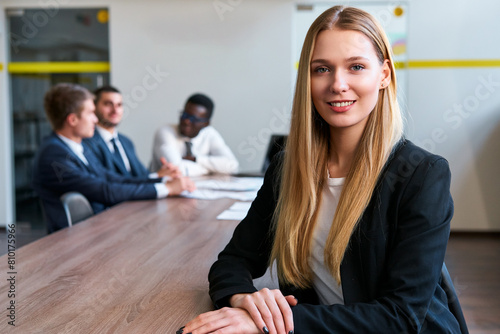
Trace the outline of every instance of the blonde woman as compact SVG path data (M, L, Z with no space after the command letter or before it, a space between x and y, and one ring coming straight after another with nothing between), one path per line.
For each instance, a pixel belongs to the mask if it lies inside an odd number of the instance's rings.
M450 193L450 171L446 160L423 150L403 138L402 116L396 100L396 76L388 40L380 25L368 13L355 8L336 6L319 15L308 31L301 54L289 136L283 157L274 162L267 171L264 184L246 217L237 227L231 240L209 272L210 295L217 309L198 316L177 333L297 333L453 333L468 332L457 300L447 300L451 287L444 287L442 270L454 205ZM251 280L262 275L275 262L281 289L257 291Z

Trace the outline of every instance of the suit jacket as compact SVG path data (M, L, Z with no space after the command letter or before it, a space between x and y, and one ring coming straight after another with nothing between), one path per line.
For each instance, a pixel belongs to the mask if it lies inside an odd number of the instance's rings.
M93 138L83 139L89 145L100 162L106 169L125 176L129 176L147 178L149 174L148 169L141 163L136 154L133 143L127 136L118 133L118 138L124 149L130 163L131 171L127 171L123 164L119 163L109 149L106 143L97 130L96 132L95 130Z
M370 202L352 236L341 266L341 276L344 305L320 305L315 290L279 285L284 295L293 294L300 303L292 309L296 334L309 333L460 333L459 321L465 324L458 300L448 300L441 275L453 211L453 203L450 193L450 170L446 160L417 147L408 141L402 140L394 149L382 173ZM251 293L256 291L251 279L262 276L267 270L274 234L270 224L278 196L280 177L274 161L266 174L264 183L244 220L237 227L230 242L220 254L209 273L210 295L217 307L227 306L229 297L237 293ZM451 312L448 303L458 305L458 316Z
M68 226L67 220L59 197L69 191L76 191L81 193L88 199L96 214L108 207L126 200L155 199L157 194L153 183L147 180L123 176L106 170L99 162L90 148L84 143L85 156L89 163L87 167L56 134L53 133L44 139L34 159L33 187L40 197L48 223L47 228L49 233Z

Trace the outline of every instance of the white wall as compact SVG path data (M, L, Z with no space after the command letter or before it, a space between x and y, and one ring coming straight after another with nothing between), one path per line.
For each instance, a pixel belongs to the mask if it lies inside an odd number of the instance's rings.
M429 150L448 158L452 171L452 193L455 203L455 215L451 226L458 229L491 230L500 230L500 178L498 174L500 159L500 67L486 68L413 69L409 71L409 93L408 100L410 115L408 130L409 137ZM500 22L497 15L500 11L500 2L491 0L467 1L436 1L427 0L412 2L410 7L409 46L409 59L500 59L500 45L498 35L500 28Z
M129 96L129 110L120 130L132 135L137 146L144 148L138 152L143 161L150 161L153 132L159 125L168 122L175 123L188 96L195 92L203 92L212 97L216 104L212 124L219 130L239 159L243 170L260 170L271 130L286 132L291 100L290 82L291 50L291 40L290 29L293 6L285 1L232 1L239 4L219 16L212 1L190 1L187 7L184 1L157 2L155 6L145 6L140 2L110 5L112 82L121 88L124 94ZM151 69L162 71L161 82L157 82L149 77ZM148 91L144 87L143 80L158 86ZM131 21L131 13L142 12ZM147 98L143 99L142 92L147 92Z
M149 163L154 130L163 123L176 121L186 98L193 92L203 92L213 97L216 104L213 124L222 134L239 159L244 171L258 170L262 163L269 134L273 132L286 132L291 101L292 36L291 29L295 1L289 0L208 0L132 1L58 0L68 6L108 6L110 10L110 30L112 81L126 96L127 113L120 130L131 136L143 161ZM446 157L450 162L453 175L452 192L455 202L455 216L452 223L454 230L500 230L500 181L495 168L500 162L500 85L484 85L483 80L500 83L500 68L490 68L413 69L408 71L408 136L430 150ZM500 30L500 22L494 15L500 11L500 3L493 0L449 0L443 1L419 0L409 2L409 27L408 54L410 60L432 59L500 59L500 46L497 35ZM49 1L21 0L4 0L0 6L38 6ZM0 183L7 192L5 172L6 156L2 153L0 164ZM0 124L2 136L5 130L8 111L2 98ZM452 114L454 104L464 104L469 109L461 114ZM227 11L219 14L214 6L225 2ZM5 83L0 82L2 97L7 95ZM156 81L150 72L157 72Z

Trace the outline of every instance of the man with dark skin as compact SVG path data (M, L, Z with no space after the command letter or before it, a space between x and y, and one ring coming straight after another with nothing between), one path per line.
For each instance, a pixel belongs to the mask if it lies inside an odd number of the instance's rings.
M171 163L177 165L182 173L187 176L197 176L212 173L232 174L237 172L238 168L238 162L228 146L227 146L222 137L209 123L213 113L214 105L211 99L205 95L201 94L195 94L188 98L183 111L181 113L178 125L166 125L158 129L154 137L153 154L151 169L153 170L160 167L162 158Z

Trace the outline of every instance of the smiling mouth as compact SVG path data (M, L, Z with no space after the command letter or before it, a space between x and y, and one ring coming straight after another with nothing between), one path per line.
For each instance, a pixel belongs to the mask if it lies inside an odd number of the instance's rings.
M334 107L343 107L352 105L355 101L348 101L346 102L328 102L328 104Z

